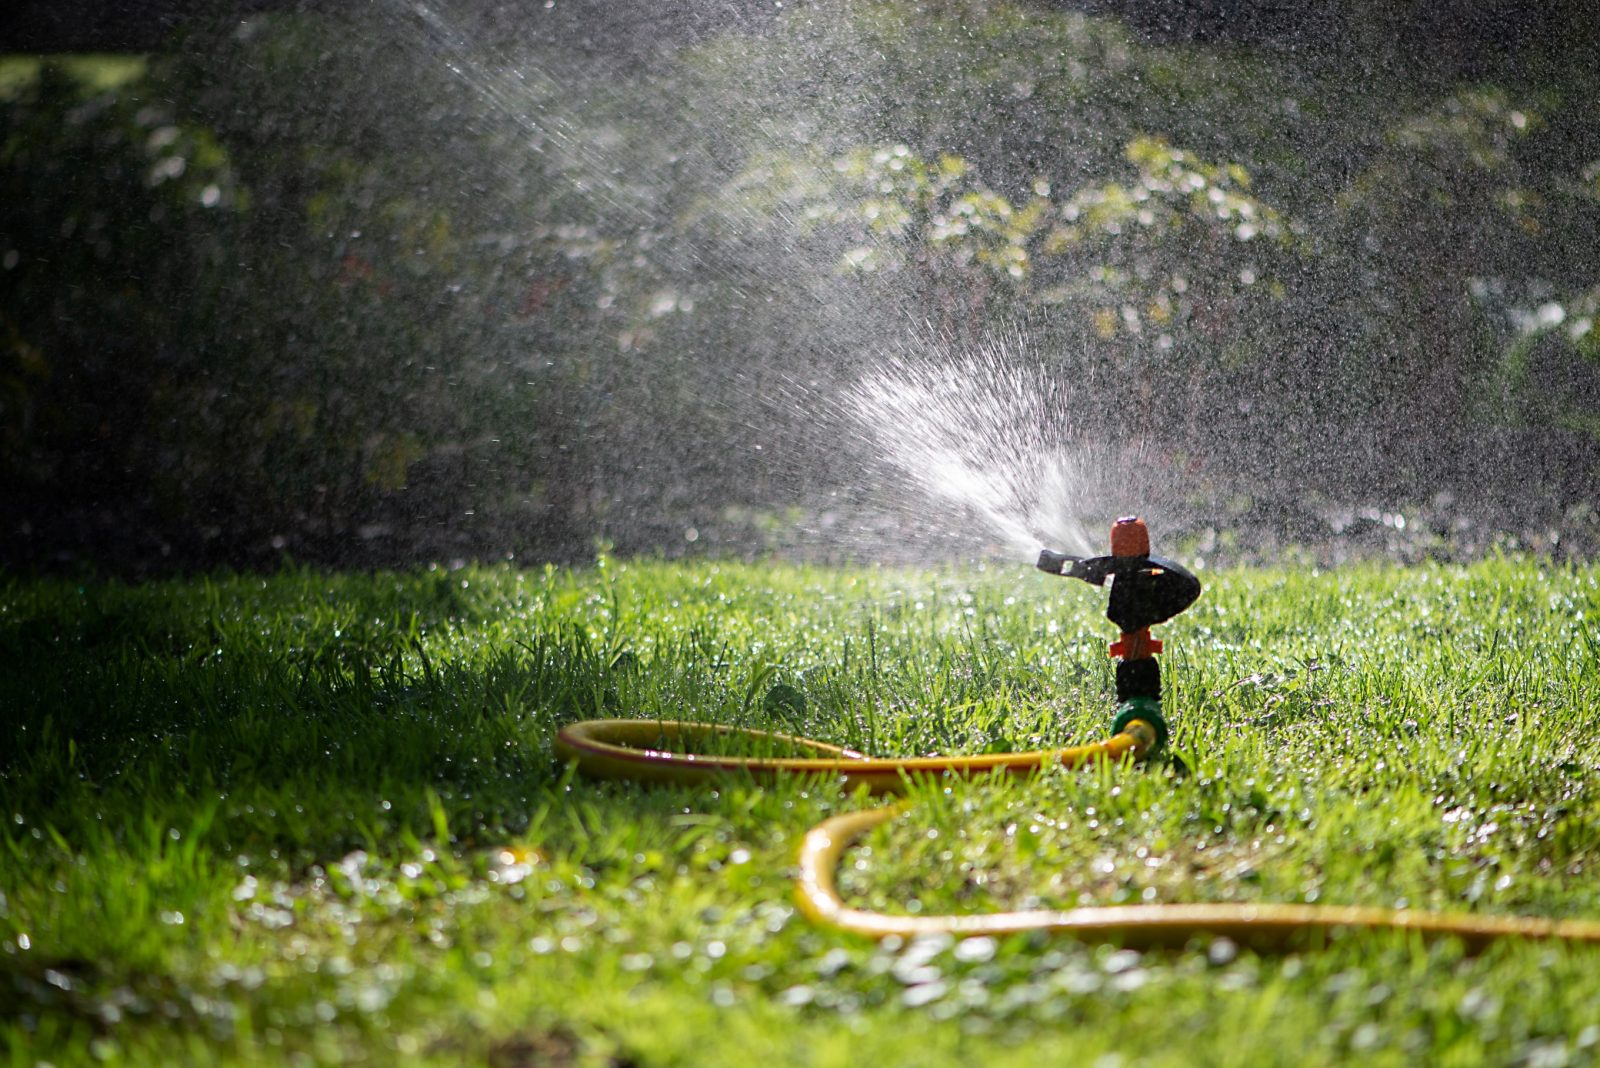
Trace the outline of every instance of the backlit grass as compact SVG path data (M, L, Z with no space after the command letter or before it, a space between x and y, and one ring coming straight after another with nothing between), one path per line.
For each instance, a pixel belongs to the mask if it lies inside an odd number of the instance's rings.
M1037 937L879 946L808 925L790 905L793 852L804 829L831 813L871 803L823 780L703 791L586 783L555 762L550 741L560 723L595 716L687 718L778 729L885 755L1029 749L1104 736L1112 686L1102 592L1018 568L927 572L602 561L582 571L493 568L369 576L304 572L130 586L11 580L0 585L0 1037L11 1064L329 1062L462 1064L993 1063L1587 1063L1600 1056L1600 951L1509 943L1477 956L1395 935L1350 935L1286 956L1257 956L1222 942L1148 954ZM1302 901L1600 917L1600 749L1594 737L1600 571L1495 559L1472 567L1204 574L1208 592L1161 635L1178 767L1105 767L1022 782L922 785L911 810L849 853L843 885L857 903L892 911L961 911L1139 901Z

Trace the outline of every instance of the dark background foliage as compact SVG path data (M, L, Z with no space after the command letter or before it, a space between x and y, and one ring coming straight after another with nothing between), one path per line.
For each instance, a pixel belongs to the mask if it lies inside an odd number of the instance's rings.
M459 557L578 558L602 537L629 551L863 551L862 542L825 539L817 516L875 504L884 478L834 424L833 397L921 323L959 345L1022 330L1030 354L1069 382L1090 428L1171 472L1166 490L1190 534L1247 524L1315 542L1402 512L1423 516L1453 553L1507 542L1582 554L1593 547L1600 411L1593 323L1600 297L1600 81L1587 5L1420 2L1396 4L933 4L647 5L609 3L402 5L114 5L94 20L64 4L20 4L0 27L0 258L0 559L16 567L97 565L120 570L302 559L357 565ZM138 52L138 63L59 53Z

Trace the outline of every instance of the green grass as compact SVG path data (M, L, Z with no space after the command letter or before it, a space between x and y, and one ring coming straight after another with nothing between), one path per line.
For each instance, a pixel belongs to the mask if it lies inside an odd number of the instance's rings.
M1505 943L1477 956L1393 934L1347 935L1287 956L1258 956L1223 943L1146 954L1038 937L878 946L809 925L791 905L793 850L808 825L868 802L822 780L704 791L587 783L556 764L550 742L560 723L596 715L690 717L787 730L884 754L1004 750L1103 737L1112 689L1100 592L1017 568L930 573L605 561L584 571L490 568L368 576L301 572L141 585L0 581L0 1063L728 1064L1016 1064L1589 1063L1600 1057L1600 950ZM1600 572L1497 559L1472 567L1214 573L1198 606L1162 630L1175 747L1188 769L1112 767L1021 782L923 786L913 810L850 853L843 882L855 901L883 909L935 911L1142 901L1314 901L1600 917L1600 748L1594 738ZM806 700L766 700L781 684Z

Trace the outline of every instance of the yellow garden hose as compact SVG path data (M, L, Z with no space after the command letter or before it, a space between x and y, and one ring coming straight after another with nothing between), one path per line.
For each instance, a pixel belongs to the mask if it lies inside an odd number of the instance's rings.
M899 814L899 806L886 806L831 818L808 831L801 848L798 899L802 911L814 921L873 938L948 935L956 937L999 936L1031 931L1054 932L1093 941L1113 941L1129 947L1182 946L1198 935L1222 936L1252 948L1276 950L1310 943L1336 929L1379 929L1412 931L1428 937L1452 936L1475 950L1500 937L1555 939L1600 944L1600 924L1592 921L1557 921L1533 917L1480 915L1371 908L1264 903L1170 904L1085 907L1062 911L1037 910L969 915L890 915L851 908L842 901L833 877L843 852L865 832Z
M1278 904L1157 904L961 915L892 915L851 908L839 896L834 875L843 854L862 834L898 815L902 806L890 805L830 818L807 832L800 851L797 896L802 911L815 922L873 938L943 935L963 937L1042 931L1136 947L1181 946L1199 935L1220 936L1261 950L1316 943L1337 929L1391 930L1458 939L1474 950L1504 936L1600 944L1600 922L1372 908ZM874 759L854 751L788 735L711 724L645 720L596 720L570 725L558 733L555 751L591 777L645 782L704 785L741 774L764 780L783 775L838 776L848 787L865 786L874 794L897 793L916 778L943 775L1031 774L1049 766L1078 767L1096 759L1143 758L1157 748L1156 728L1135 718L1107 741L1071 748L969 757ZM823 754L815 757L751 757L706 755L666 748L716 736L735 737Z
M848 790L863 785L873 794L899 793L910 779L940 775L1031 774L1054 764L1073 769L1097 757L1118 758L1125 754L1139 756L1153 748L1156 738L1153 729L1141 722L1142 733L1127 731L1103 742L1069 748L964 757L876 759L846 748L772 732L693 722L642 720L591 720L567 726L558 733L555 752L593 778L703 786L731 773L742 773L763 781L779 775L839 776ZM688 744L711 737L736 738L815 751L824 757L757 757L705 755L662 748L673 743Z

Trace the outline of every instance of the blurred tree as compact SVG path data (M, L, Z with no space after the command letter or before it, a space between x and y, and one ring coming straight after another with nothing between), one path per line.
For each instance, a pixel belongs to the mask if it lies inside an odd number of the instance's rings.
M69 487L83 498L121 497L124 484L147 485L165 467L170 426L185 413L166 404L192 371L178 325L205 315L198 279L227 258L223 233L237 207L237 186L223 151L208 128L181 121L166 100L137 91L95 91L48 63L37 79L0 108L0 404L4 405L0 477L12 493L32 487Z

